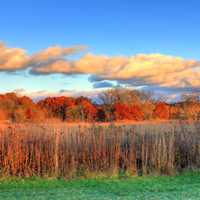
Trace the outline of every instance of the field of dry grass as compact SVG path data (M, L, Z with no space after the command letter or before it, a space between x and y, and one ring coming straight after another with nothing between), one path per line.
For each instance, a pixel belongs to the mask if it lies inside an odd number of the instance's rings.
M200 169L200 135L199 131L200 123L167 122L155 123L148 122L144 123L129 123L119 122L115 124L89 124L85 123L77 124L58 123L52 124L48 123L44 124L16 124L2 123L0 127L0 176L20 176L27 177L32 176L72 178L77 177L110 176L142 175L145 174L173 174L188 169Z

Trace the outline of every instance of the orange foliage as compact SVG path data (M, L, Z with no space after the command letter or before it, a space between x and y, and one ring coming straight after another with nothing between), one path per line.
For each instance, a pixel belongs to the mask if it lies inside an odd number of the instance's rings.
M6 112L2 110L0 110L0 120L7 120L8 118Z
M87 121L92 121L96 120L97 114L97 109L95 105L87 98L83 97L78 97L80 98L76 99L76 105L80 107L82 113L80 113L84 115L84 120Z
M15 122L31 122L40 121L44 120L45 117L43 111L39 108L37 104L36 104L29 98L25 96L21 97L18 97L16 94L12 93L7 93L9 94L1 95L0 96L0 110L6 115L6 119Z
M115 106L115 116L116 120L121 120L126 119L131 120L135 120L139 121L144 119L144 114L139 106L135 105L129 105L120 103L116 103Z
M49 97L45 99L38 102L38 104L41 108L45 109L48 114L49 117L57 117L62 119L63 120L67 119L66 118L66 109L70 107L75 105L75 100L72 98L70 97L66 97L62 96L60 97Z
M89 122L94 121L101 121L126 120L134 120L138 121L158 119L167 120L173 119L178 120L200 120L200 103L198 100L194 101L184 101L172 104L168 104L164 102L155 102L154 100L142 98L136 98L139 93L134 93L136 96L124 93L117 93L113 92L109 93L108 97L104 96L104 101L99 105L95 104L89 99L85 97L81 97L75 98L62 96L60 97L49 97L36 103L33 100L26 96L20 97L13 93L11 93L0 95L0 120L9 120L13 122L35 122L55 120L72 122L75 121ZM113 101L113 96L115 97Z
M157 118L161 119L166 120L170 119L170 108L168 104L167 106L167 104L163 102L159 102L158 105L157 103L154 111L154 117Z

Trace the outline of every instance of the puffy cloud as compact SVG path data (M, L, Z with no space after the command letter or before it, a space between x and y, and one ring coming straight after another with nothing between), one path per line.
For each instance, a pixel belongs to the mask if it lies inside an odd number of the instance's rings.
M25 49L8 47L2 43L0 43L0 71L15 71L30 68L30 73L39 75L59 73L66 74L89 74L92 76L89 81L94 82L94 87L105 87L104 82L113 80L118 82L118 84L124 84L130 86L143 86L153 87L157 86L163 88L183 88L200 87L200 62L196 60L188 60L178 57L159 54L140 54L128 57L126 56L112 56L87 54L76 60L72 60L65 58L72 54L82 52L86 48L83 46L76 46L67 48L58 46L53 46L31 55L28 54ZM96 83L99 81L104 81L103 83Z
M118 56L114 57L91 55L93 54L87 54L78 60L73 62L68 60L60 59L39 66L31 69L33 73L42 74L58 73L71 74L90 74L94 76L90 80L96 81L107 80L116 80L120 83L126 83L133 86L158 85L164 87L173 87L200 86L200 65L199 61L193 60L186 60L182 58L159 54L141 54L134 56L128 57Z
M15 71L20 70L31 67L35 67L40 65L44 65L54 60L60 59L73 54L76 53L83 51L87 47L83 46L76 46L68 48L58 46L54 46L50 47L32 55L27 54L26 50L21 48L11 48L6 46L5 44L1 42L0 45L0 71Z
M31 74L40 75L50 74L59 73L71 74L75 73L75 74L78 72L73 71L73 62L68 61L63 59L59 59L51 61L50 61L46 63L38 64L37 66L33 67L32 68L30 72Z
M47 63L43 65L39 65L38 67L32 68L32 71L36 73L46 74L53 73L59 73L70 74L74 73L79 74L95 74L99 76L106 76L118 70L128 62L128 58L126 57L111 57L111 58L107 56L98 56L91 54L87 54L80 59L76 61L71 61L62 59L58 59L54 61Z
M25 68L29 60L29 56L27 55L25 50L20 48L10 48L6 47L3 43L0 43L0 70L3 71L10 71L17 70Z
M84 46L77 46L68 48L64 48L59 46L54 46L43 50L38 53L35 54L31 57L30 62L35 63L35 64L42 63L46 61L55 60L53 59L64 58L62 57L66 56L82 51L83 51L87 48Z

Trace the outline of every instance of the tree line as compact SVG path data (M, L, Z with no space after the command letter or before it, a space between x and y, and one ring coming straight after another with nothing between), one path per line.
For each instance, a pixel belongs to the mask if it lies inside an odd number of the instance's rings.
M56 97L48 97L35 103L31 98L24 96L18 96L14 93L9 93L0 95L0 120L8 120L12 122L40 122L48 120L56 120L70 122L78 122L82 121L87 122L105 122L125 120L143 121L144 120L200 120L200 103L198 94L183 95L180 101L175 103L167 103L165 100L153 98L153 94L148 92L133 90L118 88L120 89L112 89L101 93L98 97L98 103L94 102L90 99L85 97L76 97L78 98L64 96Z

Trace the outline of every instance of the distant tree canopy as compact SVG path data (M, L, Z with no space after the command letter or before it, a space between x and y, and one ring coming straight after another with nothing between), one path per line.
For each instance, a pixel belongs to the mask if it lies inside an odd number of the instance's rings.
M146 120L200 120L200 103L198 94L187 95L183 95L180 102L169 104L161 100L155 100L152 93L148 93L141 91L124 89L120 88L118 89L114 89L108 90L99 94L99 98L100 104L95 104L91 99L84 97L80 97L76 98L63 96L59 97L48 97L36 103L32 101L29 97L23 96L22 97L18 96L14 93L8 93L0 96L0 120L8 120L14 122L40 122L51 119L56 119L62 121L74 122L83 121L89 122L96 121L108 121L131 120L139 121Z
M167 120L171 119L170 118L170 106L167 104L163 102L160 102L156 104L154 111L154 118L162 119Z
M5 120L9 120L15 122L28 122L28 121L32 122L41 121L45 119L45 114L43 110L29 98L25 96L21 97L19 97L14 93L8 93L4 95L0 95L0 115L4 117L2 118Z
M44 109L49 119L50 118L58 118L64 120L66 120L67 116L66 115L66 111L71 108L75 105L75 99L74 99L70 97L66 97L62 96L60 97L49 97L45 99L38 102L37 105L42 109Z

